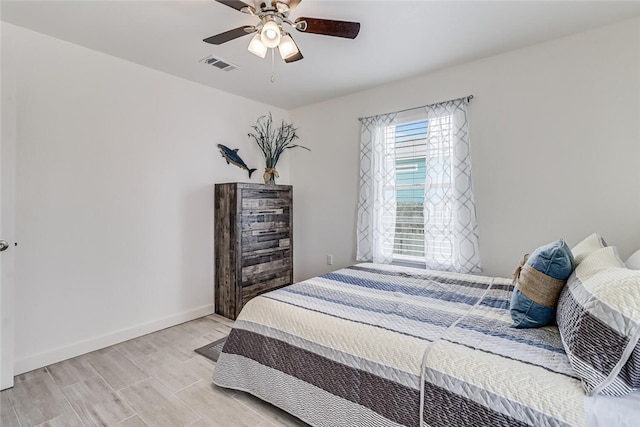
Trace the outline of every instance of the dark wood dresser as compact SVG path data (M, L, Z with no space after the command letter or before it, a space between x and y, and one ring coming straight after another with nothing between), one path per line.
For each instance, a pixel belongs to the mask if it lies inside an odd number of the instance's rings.
M284 185L270 185L246 183L225 183L215 185L215 226L214 230L215 284L215 312L230 319L235 319L246 302L260 294L293 283L292 218L292 186Z

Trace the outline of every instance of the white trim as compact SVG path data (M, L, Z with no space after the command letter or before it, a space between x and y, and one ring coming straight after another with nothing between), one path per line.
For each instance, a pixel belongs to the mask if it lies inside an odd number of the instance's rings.
M14 370L17 375L87 353L97 350L154 332L214 313L214 307L212 303L198 308L120 330L97 337L84 340L62 347L57 348L50 351L21 359L15 361Z

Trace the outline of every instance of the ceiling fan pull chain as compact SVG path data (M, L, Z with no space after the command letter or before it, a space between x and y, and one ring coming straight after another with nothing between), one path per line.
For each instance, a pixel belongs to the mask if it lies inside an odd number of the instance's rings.
M270 79L271 83L274 83L276 79L275 74L275 62L274 58L275 54L274 52L275 50L273 47L271 50L272 73Z

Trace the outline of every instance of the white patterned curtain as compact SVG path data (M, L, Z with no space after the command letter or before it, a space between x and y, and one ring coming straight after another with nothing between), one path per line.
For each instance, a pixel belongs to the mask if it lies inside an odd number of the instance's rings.
M361 125L360 189L359 194L357 236L357 260L366 262L385 263L391 263L393 259L393 251L396 216L396 206L395 145L395 114L388 114L360 119Z
M426 106L428 122L424 213L425 227L425 254L427 269L452 271L469 273L481 271L475 204L472 189L470 148L466 107L468 102L466 98Z

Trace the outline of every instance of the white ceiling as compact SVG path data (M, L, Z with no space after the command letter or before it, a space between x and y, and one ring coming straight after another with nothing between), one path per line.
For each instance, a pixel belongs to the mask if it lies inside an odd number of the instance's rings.
M211 0L191 1L101 1L97 0L71 1L2 1L1 18L5 21L196 82L285 109L291 109L483 57L534 44L640 15L640 2L634 1L371 1L303 0L290 16L294 19L301 16L361 22L361 32L354 40L291 31L305 59L286 65L276 52L275 63L276 82L270 83L272 67L271 56L261 60L246 50L251 35L217 46L204 43L203 38L240 26L254 24L258 19ZM240 67L227 73L198 61L211 54Z

